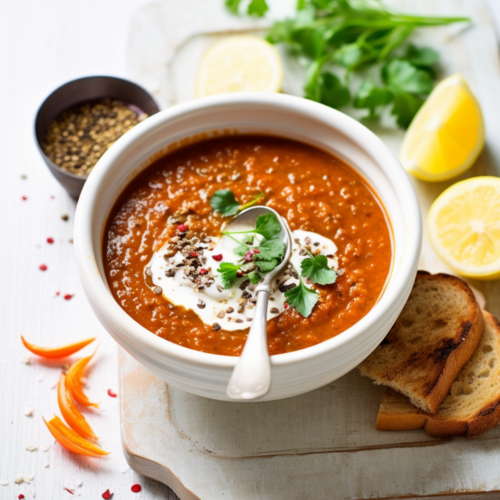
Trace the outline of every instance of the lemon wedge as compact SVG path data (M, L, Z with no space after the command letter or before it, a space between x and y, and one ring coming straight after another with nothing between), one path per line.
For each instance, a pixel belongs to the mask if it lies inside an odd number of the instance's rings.
M418 178L425 181L441 181L453 178L461 174L470 168L484 147L485 139L485 131L484 122L480 106L461 74L455 74L442 81L433 91L412 122L405 136L400 153L400 160L406 170Z
M196 92L198 97L231 92L253 91L270 92L279 92L283 78L283 66L279 55L275 47L261 38L250 36L233 36L217 43L208 50L203 57L199 67L196 82Z
M431 244L437 253L447 265L461 275L481 280L490 280L500 278L500 178L487 176L472 178L456 183L442 193L434 202L429 211L427 222L428 233Z

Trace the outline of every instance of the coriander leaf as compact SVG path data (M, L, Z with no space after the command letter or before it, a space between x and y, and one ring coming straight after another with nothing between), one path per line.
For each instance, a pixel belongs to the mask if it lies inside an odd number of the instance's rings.
M315 290L310 289L304 285L304 284L301 278L299 285L285 292L285 297L289 305L295 308L302 316L307 317L311 314L313 308L319 299L318 294Z
M231 287L237 278L237 273L241 266L232 263L222 262L217 270L220 275L223 287L223 288L227 289Z
M255 204L263 198L264 194L262 193L257 194L251 201L241 206L237 200L236 200L233 192L229 189L224 189L222 190L216 191L210 200L210 204L213 209L219 211L224 216L229 216L236 215L240 211L245 209Z
M408 93L400 92L395 95L394 102L391 112L396 118L397 124L401 127L407 129L415 115L422 105L424 101L418 97Z
M238 14L239 7L241 3L242 0L225 0L225 5L228 10L234 14Z
M235 247L233 250L234 253L239 256L244 257L247 252L249 251L249 247L243 244L240 245Z
M429 94L433 87L431 75L426 71L419 69L407 61L400 59L391 59L382 69L382 77L391 91L396 92L402 92L418 94Z
M305 9L307 4L306 0L297 0L296 8L298 11L301 10Z
M371 81L364 81L359 88L354 99L354 107L360 109L368 108L369 112L369 117L375 117L377 107L386 105L392 101L393 95L391 91L386 88L376 87Z
M281 231L281 226L279 221L274 213L269 213L258 217L256 223L256 229L250 232L259 234L263 236L266 240L274 239Z
M256 262L256 264L262 272L267 273L273 270L278 266L279 262L277 259L273 259L269 260L264 260Z
M431 69L438 62L439 58L438 52L428 47L423 47L419 48L412 44L408 44L404 57L406 60L415 66L422 68L426 68Z
M251 0L250 4L248 5L247 12L249 15L253 15L258 17L262 17L267 12L269 8L267 4L266 0Z
M319 75L323 64L321 61L315 61L308 69L306 75L306 82L304 86L305 98L315 101L320 102L321 98L321 84Z
M229 189L225 189L216 191L210 200L210 204L213 209L218 211L224 216L228 216L235 215L238 211L240 205L236 200L233 192Z
M334 61L340 65L346 68L352 68L358 65L363 55L363 51L355 42L350 44L345 44L340 47L335 52L334 57Z
M274 44L281 43L289 43L293 44L292 38L292 34L295 28L295 23L290 19L286 19L284 20L275 22L273 26L270 29L265 39L270 43Z
M262 277L262 276L259 272L254 270L246 275L247 278L250 279L251 283L253 284L257 284L261 281Z
M301 264L301 273L303 277L308 278L314 283L324 285L331 284L335 282L337 276L336 272L328 267L328 261L326 256L322 255L317 255L303 260Z
M326 42L323 30L311 28L305 28L301 29L298 29L292 32L291 36L291 40L297 44L303 52L306 55L313 60L317 59L324 53Z
M333 108L338 109L349 103L350 99L350 94L348 88L344 86L338 77L332 73L328 72L324 72L321 76L320 81L320 102Z
M253 257L255 261L268 260L277 259L281 259L284 253L285 246L282 240L278 238L274 238L272 239L268 239L262 242L257 248L261 253L255 253Z

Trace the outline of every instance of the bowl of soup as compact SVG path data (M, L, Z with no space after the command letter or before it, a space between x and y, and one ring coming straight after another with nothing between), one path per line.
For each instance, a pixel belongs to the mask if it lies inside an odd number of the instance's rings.
M119 344L151 372L175 387L205 397L227 401L226 387L252 324L256 301L254 280L243 265L228 283L221 264L236 265L244 259L225 248L221 233L235 211L249 203L268 206L289 222L294 248L291 263L274 283L268 310L267 334L272 370L272 386L264 401L294 396L323 386L352 370L377 347L397 318L411 290L418 265L422 234L420 211L415 192L405 171L380 139L360 123L342 113L312 101L279 94L239 93L202 98L164 110L125 134L101 158L84 188L77 207L74 238L78 269L88 299L98 319ZM326 285L299 275L301 259L320 255L337 278ZM289 299L288 291L301 283L316 294L316 301L308 315ZM215 194L235 209L231 215L213 207Z

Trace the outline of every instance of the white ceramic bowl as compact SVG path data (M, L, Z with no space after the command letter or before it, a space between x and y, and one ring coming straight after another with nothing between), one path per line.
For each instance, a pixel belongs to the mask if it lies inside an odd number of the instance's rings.
M102 238L107 217L118 196L135 176L174 145L196 136L203 137L214 132L263 133L294 139L316 146L345 160L365 177L381 198L391 221L394 237L393 269L382 297L367 315L345 332L318 345L294 352L271 356L272 384L270 392L260 400L265 401L294 396L320 387L342 376L354 368L374 350L390 329L403 307L412 288L420 253L422 232L420 211L416 195L407 174L382 141L360 123L340 112L309 100L278 94L241 93L216 96L196 100L170 108L147 119L120 138L103 156L86 182L77 207L74 239L79 273L89 301L99 320L116 341L150 371L168 383L188 392L213 399L227 400L226 387L237 358L198 352L159 338L134 321L117 303L110 292L103 270L102 257Z

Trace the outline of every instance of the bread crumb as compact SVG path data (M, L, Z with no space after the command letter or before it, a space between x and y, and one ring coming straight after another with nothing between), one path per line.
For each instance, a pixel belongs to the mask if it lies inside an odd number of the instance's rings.
M75 483L77 487L78 487L82 486L83 482L81 479L77 479Z
M5 479L1 478L3 479L0 479L0 485L5 486L7 486L9 483L9 481Z
M23 475L18 475L16 476L15 476L14 480L16 484L19 484L23 482Z
M27 450L32 452L37 450L39 448L36 445L32 444L31 444L27 446L26 449Z
M23 474L23 481L29 483L34 480L34 475L29 474L25 474L24 476Z
M24 415L28 416L32 416L35 410L34 408L29 407L25 407L24 411Z
M31 362L31 357L27 355L25 355L20 358L20 362L24 363L25 364L30 364Z

